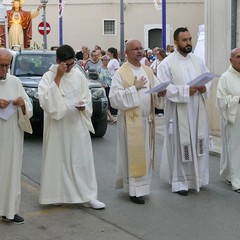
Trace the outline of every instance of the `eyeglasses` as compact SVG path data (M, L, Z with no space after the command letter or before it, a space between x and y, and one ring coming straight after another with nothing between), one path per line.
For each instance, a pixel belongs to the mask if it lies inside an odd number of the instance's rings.
M143 51L145 49L141 47L139 48L129 49L129 51L137 51L135 52L139 51Z
M0 69L4 69L5 68L9 69L11 65L4 64L0 64Z

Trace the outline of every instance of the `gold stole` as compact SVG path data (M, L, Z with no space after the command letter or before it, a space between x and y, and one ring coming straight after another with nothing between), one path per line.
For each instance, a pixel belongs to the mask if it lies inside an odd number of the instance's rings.
M128 157L129 161L129 173L131 178L145 176L146 174L146 163L145 144L144 140L145 138L144 134L144 130L142 122L142 111L140 107L136 107L125 111L127 134ZM123 81L124 88L130 87L134 85L134 76L130 68L130 64L126 61L119 70L120 75ZM142 66L147 74L151 85L153 84L153 74L152 70L142 65ZM150 104L153 106L155 104Z

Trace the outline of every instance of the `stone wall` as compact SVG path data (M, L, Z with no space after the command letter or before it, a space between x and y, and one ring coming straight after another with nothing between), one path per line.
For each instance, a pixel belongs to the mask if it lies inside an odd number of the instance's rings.
M229 57L231 49L231 1L219 0L205 0L205 16L206 46L205 53L206 59L206 63L210 71L220 75L228 69L229 65ZM207 106L209 122L210 130L212 135L221 135L220 130L220 117L215 104L216 102L216 90L218 79L214 79L212 86L212 92L211 96L208 101Z

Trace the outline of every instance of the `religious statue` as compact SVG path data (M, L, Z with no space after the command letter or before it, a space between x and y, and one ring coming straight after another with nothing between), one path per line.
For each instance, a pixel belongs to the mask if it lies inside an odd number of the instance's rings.
M39 12L42 7L42 5L40 5L35 9L31 11L26 11L22 10L22 5L24 2L24 0L13 0L12 3L12 9L7 11L8 25L8 32L9 46L10 50L13 46L17 45L21 47L22 48L20 49L29 48L31 43L30 42L32 38L32 18L34 18L39 15ZM6 47L6 44L5 29L3 25L0 25L0 31L1 45L5 47Z

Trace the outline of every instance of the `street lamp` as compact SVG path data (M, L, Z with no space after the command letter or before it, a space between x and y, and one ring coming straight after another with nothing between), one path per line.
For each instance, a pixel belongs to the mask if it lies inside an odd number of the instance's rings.
M40 0L41 3L43 7L43 14L44 30L43 41L44 45L44 49L47 49L47 38L46 23L46 6L48 2L48 0Z

